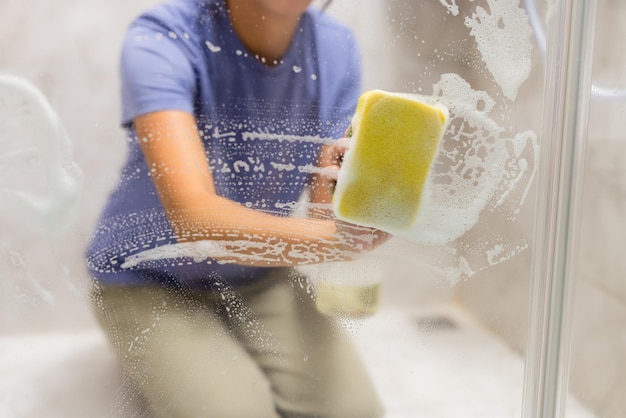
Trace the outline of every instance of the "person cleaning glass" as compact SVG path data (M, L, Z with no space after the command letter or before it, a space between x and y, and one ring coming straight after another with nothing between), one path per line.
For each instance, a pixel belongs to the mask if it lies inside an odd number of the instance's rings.
M85 256L88 269L94 278L92 301L98 318L125 371L155 417L381 417L382 405L360 357L337 323L316 310L304 278L294 267L303 264L350 260L382 244L389 236L377 230L334 220L328 211L333 185L344 150L343 137L360 95L360 60L353 34L344 26L312 5L310 0L171 0L153 7L133 21L124 40L121 57L122 123L127 133L129 153L117 185L109 197ZM309 197L307 216L298 215L304 195ZM159 257L141 257L156 250Z

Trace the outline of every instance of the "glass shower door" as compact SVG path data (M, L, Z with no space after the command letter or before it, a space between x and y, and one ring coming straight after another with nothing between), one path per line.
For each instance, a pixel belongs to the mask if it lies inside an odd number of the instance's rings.
M597 1L597 10L593 64L588 136L581 200L580 241L575 274L576 287L571 308L572 318L569 391L583 401L596 416L621 417L626 407L622 393L626 383L623 376L626 365L626 335L621 325L625 319L624 291L625 287L623 253L626 248L624 215L626 191L625 186L626 174L624 168L626 97L626 61L620 51L624 30L617 22L626 15L626 9L621 1Z
M546 294L547 265L572 259L570 246L566 258L545 246L575 242L576 228L565 221L554 235L555 220L549 199L558 199L567 210L569 180L566 168L551 173L549 165L561 151L572 151L557 141L577 137L581 124L567 125L575 111L581 123L586 113L584 89L576 103L559 95L586 84L585 65L575 63L576 50L559 48L566 44L583 46L591 25L591 9L560 16L565 1L550 2L548 52L545 60L531 20L533 3L543 25L546 5L514 0L492 1L334 0L324 12L348 25L355 34L362 56L363 90L377 89L435 97L450 109L451 119L433 170L430 188L431 221L422 228L440 239L430 242L396 238L355 263L302 266L312 283L301 284L312 298L315 285L325 280L347 285L372 276L381 284L378 305L367 318L334 318L335 323L352 340L371 375L388 417L494 418L528 416L547 417L565 410L567 417L584 418L621 412L618 392L601 388L618 387L623 375L606 363L597 375L586 351L596 348L587 337L589 330L604 330L595 339L609 358L623 359L621 321L620 249L623 245L623 171L618 159L623 145L622 102L592 102L592 133L607 119L616 122L589 148L584 210L579 273L584 283L574 308L567 307L572 281L560 273L551 276L551 294ZM132 396L132 383L122 370L92 313L99 308L89 296L91 278L85 270L83 254L99 213L125 159L126 140L118 125L120 108L117 66L122 36L132 18L158 1L91 0L29 1L6 0L0 21L0 220L0 417L113 417L148 416L145 407ZM564 401L567 355L548 355L551 349L563 353L569 349L567 328L573 324L571 383L573 396ZM559 73L569 69L582 72L563 87ZM7 202L17 197L35 211L29 212ZM590 243L610 241L610 250L605 252ZM572 172L583 164L562 158ZM583 383L591 379L601 385L592 387ZM219 46L210 43L211 52L219 53ZM591 3L579 2L576 7L591 7ZM552 126L547 115L561 122ZM599 326L612 322L617 325L605 329ZM137 342L148 334L138 331Z

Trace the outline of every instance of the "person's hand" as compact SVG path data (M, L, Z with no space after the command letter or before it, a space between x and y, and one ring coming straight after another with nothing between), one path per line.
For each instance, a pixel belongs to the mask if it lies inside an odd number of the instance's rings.
M351 138L345 137L337 140L331 145L325 148L323 152L323 175L328 182L336 183L341 166L343 162L344 154L349 150Z

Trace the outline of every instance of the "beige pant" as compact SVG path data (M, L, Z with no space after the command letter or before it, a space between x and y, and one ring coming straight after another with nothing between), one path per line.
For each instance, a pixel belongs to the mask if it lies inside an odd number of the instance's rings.
M131 287L97 286L93 293L98 320L107 334L127 374L156 417L266 418L277 417L347 417L362 418L382 416L382 409L370 380L356 352L337 324L317 312L301 278L289 278L286 269L249 286L227 287L214 291L171 290L159 287Z

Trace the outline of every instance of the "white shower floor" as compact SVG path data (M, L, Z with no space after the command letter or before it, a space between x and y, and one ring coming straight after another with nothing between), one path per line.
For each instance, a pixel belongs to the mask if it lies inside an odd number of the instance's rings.
M363 321L347 321L345 325L359 347L377 385L389 418L493 418L520 417L524 362L522 358L454 305L425 310L395 310L386 308L374 316ZM110 417L112 411L127 411L131 409L120 403L119 391L121 376L100 332L96 330L72 334L42 334L16 337L0 336L0 418L63 418ZM590 418L594 416L572 399L568 405L567 418Z
M400 310L386 309L365 321L351 324L354 329L353 336L370 368L390 418L517 418L521 417L522 392L524 373L524 358L485 329L463 310L453 305L430 309ZM593 418L594 415L581 406L575 399L568 399L566 418Z

